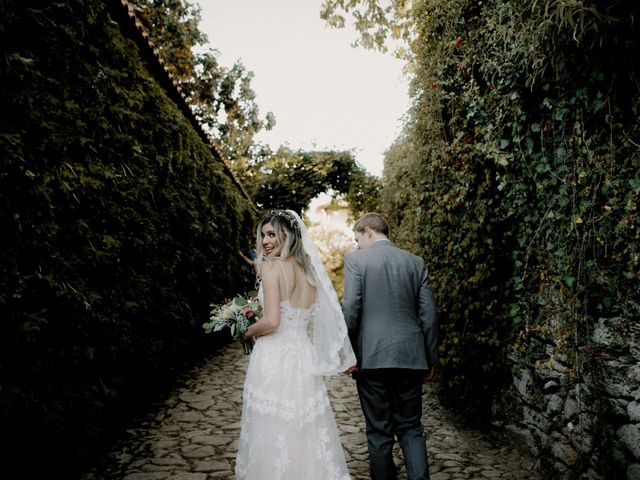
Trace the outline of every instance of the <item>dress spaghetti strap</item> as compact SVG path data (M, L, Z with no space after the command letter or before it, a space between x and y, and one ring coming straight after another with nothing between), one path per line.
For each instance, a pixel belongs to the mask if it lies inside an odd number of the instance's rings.
M281 269L283 273L286 287L286 292L288 298L289 296L289 289L287 277L286 272L284 268L280 259L276 259L281 268Z

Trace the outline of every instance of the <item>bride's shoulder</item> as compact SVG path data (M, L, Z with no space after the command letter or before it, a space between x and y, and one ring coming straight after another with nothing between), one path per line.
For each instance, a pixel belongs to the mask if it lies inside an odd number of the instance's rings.
M278 265L279 260L275 259L267 259L259 265L259 269L260 277L264 280L266 275L268 277L277 276L280 269Z

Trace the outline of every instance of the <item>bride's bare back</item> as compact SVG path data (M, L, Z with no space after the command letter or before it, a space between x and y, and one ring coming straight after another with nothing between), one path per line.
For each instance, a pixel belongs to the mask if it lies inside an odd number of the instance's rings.
M284 301L288 300L291 306L298 309L307 309L312 307L316 300L316 287L310 284L302 267L293 258L289 258L285 260L274 260L280 263L282 270L281 274L278 279L280 294L280 300Z

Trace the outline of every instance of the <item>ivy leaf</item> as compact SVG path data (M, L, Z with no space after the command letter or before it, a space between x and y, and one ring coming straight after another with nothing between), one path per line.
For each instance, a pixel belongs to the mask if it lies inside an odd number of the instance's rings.
M528 137L527 136L526 141L527 154L530 155L533 151L534 144L532 139Z
M568 287L572 288L575 283L575 278L571 276L565 276L563 280L564 280L564 282Z

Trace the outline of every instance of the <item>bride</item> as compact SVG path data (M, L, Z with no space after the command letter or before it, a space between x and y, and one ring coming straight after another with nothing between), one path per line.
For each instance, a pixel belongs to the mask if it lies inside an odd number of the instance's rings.
M276 479L341 480L350 478L335 421L322 376L350 371L357 363L347 335L347 329L336 294L308 232L300 217L290 209L270 212L261 222L257 234L257 242L260 285L259 296L265 315L245 332L244 339L258 337L251 356L244 387L241 431L235 470L236 478L240 480Z

